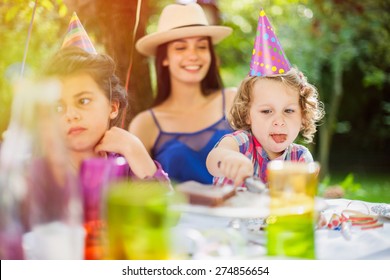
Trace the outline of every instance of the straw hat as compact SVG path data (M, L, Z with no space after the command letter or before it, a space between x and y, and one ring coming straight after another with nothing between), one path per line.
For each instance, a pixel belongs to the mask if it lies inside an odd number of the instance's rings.
M176 4L172 4L165 7L162 12L159 19L157 30L156 32L145 36L139 39L136 44L136 49L142 54L146 56L154 56L157 48L160 45L177 39L196 36L210 36L214 45L232 33L232 29L230 27L218 26L213 26L209 25L205 14L201 6L195 3L191 3L186 5Z

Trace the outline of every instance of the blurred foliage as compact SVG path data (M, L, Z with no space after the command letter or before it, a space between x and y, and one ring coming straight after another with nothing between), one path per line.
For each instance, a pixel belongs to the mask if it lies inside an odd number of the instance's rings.
M358 194L363 192L365 193L360 183L356 182L355 177L353 173L349 173L343 180L336 182L331 181L331 177L327 176L320 182L319 187L319 193L322 194L327 188L336 186L341 188L344 192L346 194L349 196Z
M348 199L361 200L371 202L377 202L390 203L390 195L389 191L390 187L390 181L387 174L372 172L368 174L362 173L354 173L332 172L332 176L327 176L319 183L318 194L319 196L323 196L326 191L335 187L341 187L344 191L344 198Z
M362 185L354 181L354 175L351 173L349 173L346 177L339 185L347 192L355 192L360 190Z
M2 0L0 3L0 117L0 135L6 128L8 124L10 111L10 106L12 99L12 84L16 79L20 78L21 70L29 27L33 12L35 1L29 0ZM32 75L36 69L39 69L46 58L56 49L58 49L62 41L63 33L69 20L63 18L67 11L61 0L39 0L36 10L25 65L24 76Z

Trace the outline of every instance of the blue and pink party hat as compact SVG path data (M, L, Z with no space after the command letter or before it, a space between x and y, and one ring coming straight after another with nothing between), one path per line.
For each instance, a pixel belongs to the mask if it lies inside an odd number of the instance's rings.
M273 29L263 9L261 9L259 17L255 41L251 59L249 76L269 76L286 73L291 67L289 62L278 39L275 34Z

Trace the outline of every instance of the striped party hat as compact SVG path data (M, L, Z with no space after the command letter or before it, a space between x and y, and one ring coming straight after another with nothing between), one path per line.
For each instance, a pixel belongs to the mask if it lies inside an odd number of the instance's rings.
M79 19L75 11L73 14L70 22L68 28L63 44L61 48L63 48L69 46L75 46L80 48L88 52L93 54L97 54L97 53L89 37Z
M277 37L276 36L272 27L263 9L261 9L259 17L255 41L254 46L252 53L252 57L250 65L250 71L249 76L270 76L278 74L282 74L290 70L291 67L289 62Z

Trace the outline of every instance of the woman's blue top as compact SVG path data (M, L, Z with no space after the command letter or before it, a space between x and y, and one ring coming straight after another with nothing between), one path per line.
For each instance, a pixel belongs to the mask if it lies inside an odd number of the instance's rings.
M206 128L192 133L170 132L163 131L152 109L150 111L155 123L159 130L159 134L152 149L152 157L160 163L165 172L167 172L169 177L173 183L179 183L192 180L205 184L212 184L213 178L206 168L206 159L209 153L222 136L233 131L226 118L225 111L225 97L223 89L222 92L222 118L215 123Z

